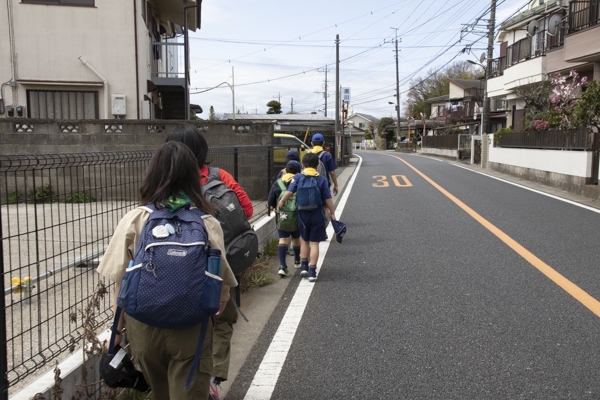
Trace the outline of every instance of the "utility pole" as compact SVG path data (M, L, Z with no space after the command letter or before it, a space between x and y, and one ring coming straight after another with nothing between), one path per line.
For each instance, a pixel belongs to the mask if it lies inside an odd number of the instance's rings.
M397 127L397 138L399 143L401 141L400 128L400 111L401 105L399 87L399 67L398 44L398 40L397 33L399 28L395 28L391 27L395 30L395 51L396 73L396 95ZM408 143L410 146L410 131L408 131Z
M326 65L325 68L323 70L319 69L318 72L325 72L324 95L324 116L327 117L327 106L328 88L328 84L327 77L328 69Z
M278 98L278 102L281 104L281 96L280 91L277 96L273 96L273 98Z
M491 0L491 4L490 17L488 28L488 41L486 63L485 62L486 67L484 71L485 75L485 94L487 91L488 79L490 78L490 74L493 56L494 32L495 26L495 22L496 0ZM486 134L489 133L489 123L490 105L490 101L489 96L486 96L484 103L484 108L482 118L482 134ZM482 138L483 141L483 135Z
M291 111L292 115L294 111L293 108L294 103L293 98L293 96L291 99Z
M339 34L336 34L336 38L335 42L336 46L336 96L335 127L334 156L337 162L339 162L338 151L339 151L337 143L339 138L341 144L339 128L340 116L340 90L339 67L339 45L340 41L339 38Z

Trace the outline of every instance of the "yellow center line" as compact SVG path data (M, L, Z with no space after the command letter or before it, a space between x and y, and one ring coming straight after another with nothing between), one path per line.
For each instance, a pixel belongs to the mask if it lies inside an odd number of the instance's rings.
M467 213L537 269L564 290L595 314L600 317L600 302L548 265L501 230L480 215L464 203L406 161L398 156L388 155L388 156L396 158L404 163Z

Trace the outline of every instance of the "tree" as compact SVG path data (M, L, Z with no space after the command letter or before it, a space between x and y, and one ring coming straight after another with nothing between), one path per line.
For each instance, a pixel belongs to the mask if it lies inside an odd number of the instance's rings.
M475 66L465 61L457 61L441 71L437 71L433 68L426 72L426 77L413 79L409 83L411 87L408 92L406 97L406 101L409 105L413 116L423 114L427 116L431 116L431 104L427 103L426 100L444 95L449 94L449 79L476 79Z
M587 85L580 99L576 103L574 112L575 122L578 127L594 127L598 132L600 129L600 82L596 81L590 81Z
M373 138L373 137L370 130L369 129L365 129L364 132L364 136L365 140L372 140Z
M552 92L553 96L550 101L555 110L560 113L561 119L560 124L561 128L568 129L572 127L573 123L573 113L575 104L577 99L581 93L581 86L587 82L587 77L584 77L579 80L579 75L575 70L571 70L569 76L573 80L567 84L568 77L558 74L554 75L552 79L552 84L555 85Z
M216 116L215 113L214 108L211 104L209 111L209 120L212 121L216 120Z
M270 108L267 110L267 114L281 114L282 112L281 107L281 103L275 100L270 100L266 105Z
M389 125L393 124L394 122L393 118L388 117L384 117L379 120L378 129L380 136L386 138L387 141L393 140L394 136L395 136L393 131L391 132L386 132L386 127Z

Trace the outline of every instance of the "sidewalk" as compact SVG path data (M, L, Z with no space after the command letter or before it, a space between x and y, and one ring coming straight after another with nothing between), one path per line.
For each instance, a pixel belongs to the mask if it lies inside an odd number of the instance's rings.
M241 295L241 309L250 322L246 322L240 317L235 325L231 342L232 346L229 373L229 379L221 384L219 392L221 400L226 399L227 394L254 346L260 336L272 313L282 300L284 293L292 281L298 270L291 268L292 275L282 279L277 275L279 264L275 256L272 262L270 272L277 277L273 284L260 288L254 288ZM349 166L338 167L337 173L339 194L333 198L335 205L342 194L358 163L358 158L350 158ZM288 255L288 265L293 265L293 256ZM273 218L273 216L263 218Z

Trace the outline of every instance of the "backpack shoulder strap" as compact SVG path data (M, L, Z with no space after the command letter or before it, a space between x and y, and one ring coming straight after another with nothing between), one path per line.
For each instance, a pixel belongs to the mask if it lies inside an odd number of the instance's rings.
M278 185L282 192L286 190L287 188L283 182L282 179L277 179L277 181L276 181Z
M324 150L321 151L317 153L319 159L321 159L325 152Z
M207 183L212 181L215 180L220 181L220 171L218 167L208 167L208 171L209 171L208 175L208 179Z

